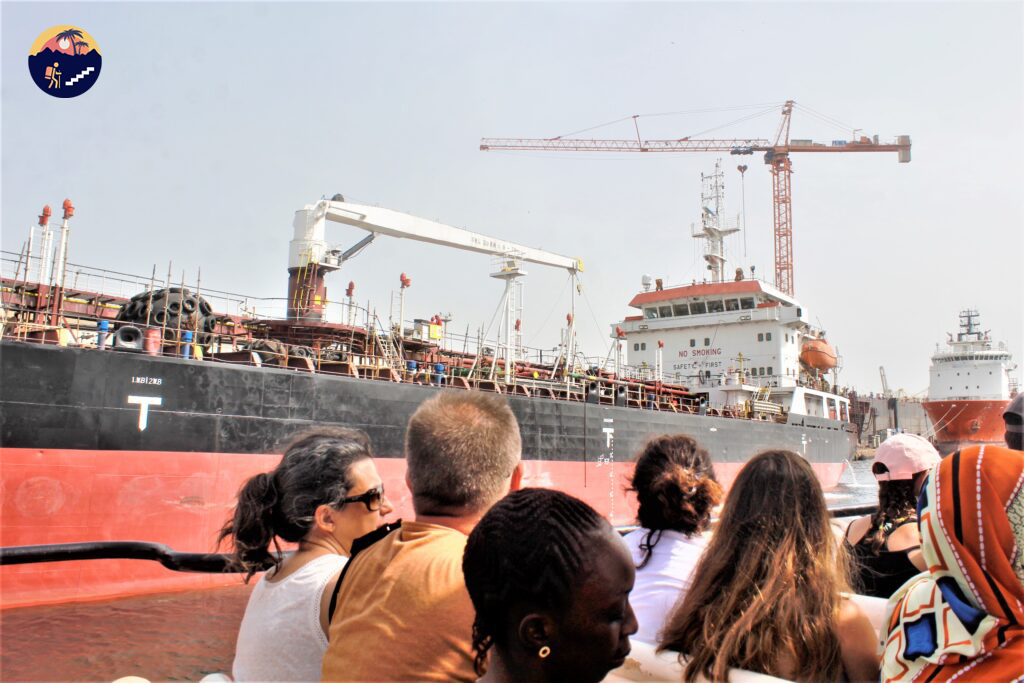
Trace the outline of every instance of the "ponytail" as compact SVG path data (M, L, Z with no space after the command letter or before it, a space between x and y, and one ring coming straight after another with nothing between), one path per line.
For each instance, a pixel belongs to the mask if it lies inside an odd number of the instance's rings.
M300 542L313 526L315 511L321 505L339 506L352 487L350 469L354 463L371 457L369 440L362 431L339 428L320 428L297 436L287 447L281 461L272 472L258 474L248 479L239 492L237 505L231 518L219 532L217 545L230 538L233 546L232 563L244 573L247 583L255 573L271 568L277 569L281 563L279 538L292 543Z
M232 562L245 572L245 582L249 581L256 572L280 565L280 549L276 539L275 526L275 508L278 502L278 493L273 473L259 473L246 481L238 495L238 502L232 518L223 527L218 537L218 544L230 536L234 547ZM269 552L269 547L272 542L275 548L275 553Z

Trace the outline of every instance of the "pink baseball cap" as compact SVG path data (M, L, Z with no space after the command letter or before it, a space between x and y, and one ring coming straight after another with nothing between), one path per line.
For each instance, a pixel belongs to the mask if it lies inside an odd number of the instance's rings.
M911 480L916 473L928 470L934 465L941 462L941 457L929 441L918 435L907 433L902 433L893 436L882 443L876 451L872 471L878 481L901 480ZM878 465L884 465L887 470L882 470Z

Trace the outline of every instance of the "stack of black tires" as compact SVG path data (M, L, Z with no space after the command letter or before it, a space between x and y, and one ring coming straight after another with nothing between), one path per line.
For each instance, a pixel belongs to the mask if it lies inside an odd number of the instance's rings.
M173 343L184 341L186 332L193 332L193 342L207 347L212 343L218 320L205 298L192 293L188 288L172 287L137 294L127 303L123 305L116 318L119 322L115 340L125 337L125 341L142 336L140 327L162 328L164 341ZM133 327L138 331L138 335L133 331Z

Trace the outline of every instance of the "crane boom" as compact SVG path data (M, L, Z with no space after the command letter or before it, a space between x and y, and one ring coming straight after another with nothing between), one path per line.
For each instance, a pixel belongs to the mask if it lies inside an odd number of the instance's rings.
M372 234L403 238L496 256L513 255L520 260L565 269L575 274L583 269L581 260L518 244L389 209L337 200L323 200L297 211L294 224L295 236L292 242L289 266L297 269L312 261L323 267L337 269L343 260L341 252L329 251L325 239L325 221L337 222L364 230Z
M531 150L551 150L607 152L648 152L715 151L728 152L732 154L750 154L759 149L768 149L769 141L762 139L691 139L687 138L675 139L652 140L598 139L565 139L561 138L541 139L519 138L482 138L480 145L481 151L496 150L516 151Z

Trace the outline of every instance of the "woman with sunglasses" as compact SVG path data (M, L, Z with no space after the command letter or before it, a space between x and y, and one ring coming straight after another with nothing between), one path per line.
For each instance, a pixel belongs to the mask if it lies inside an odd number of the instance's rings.
M319 681L323 654L327 647L328 604L355 539L375 530L393 509L384 495L383 485L373 462L368 437L361 431L331 428L304 433L290 443L277 467L271 472L258 474L243 484L232 519L223 528L217 542L230 539L234 547L233 560L246 574L246 583L256 572L270 568L253 589L239 631L232 674L235 681ZM297 545L294 554L281 558L278 538Z

